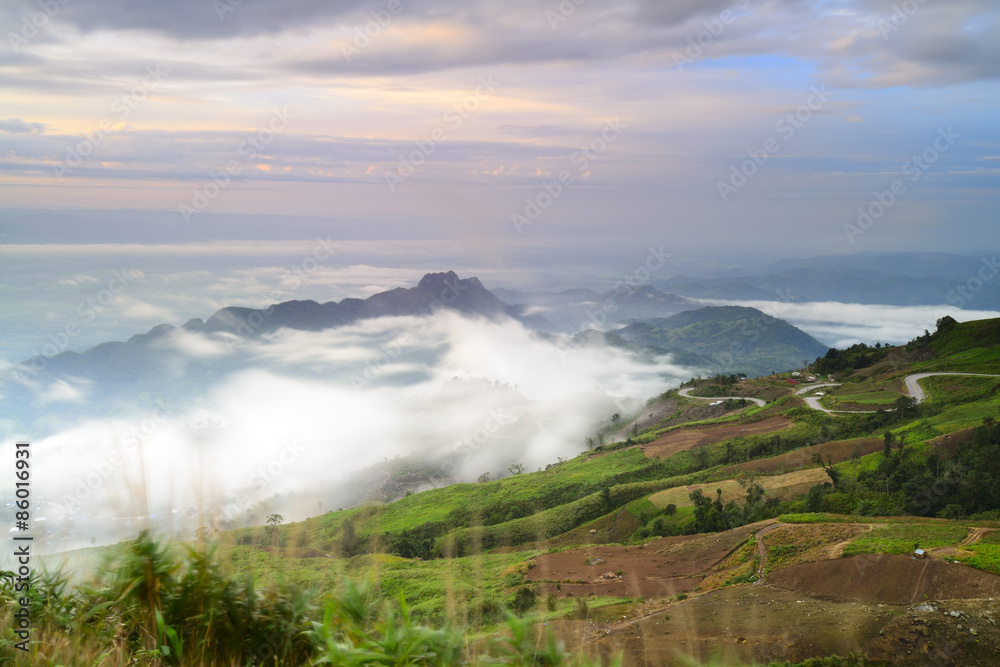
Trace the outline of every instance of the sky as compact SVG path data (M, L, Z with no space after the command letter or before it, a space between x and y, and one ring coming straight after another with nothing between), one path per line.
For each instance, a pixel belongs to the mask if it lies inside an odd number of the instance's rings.
M543 239L670 239L672 246L693 251L800 255L896 249L972 252L994 240L1000 168L999 6L990 0L713 0L375 1L257 0L12 0L0 6L0 236L4 244L28 244L40 232L48 243L311 239L317 227L336 238L477 240L508 238L529 247Z
M968 256L970 277L996 249L1000 166L1000 6L993 0L347 0L4 0L0 13L0 376L31 355L77 350L140 333L162 322L179 325L228 305L263 306L290 299L338 300L413 285L427 272L451 270L494 287L549 289L755 270L778 258L898 251L948 252ZM519 434L524 462L534 467L575 451L611 396L649 397L695 372L666 361L641 369L607 351L588 351L568 364L518 327L445 320L432 323L397 322L317 334L288 333L248 347L246 372L207 389L196 406L154 421L145 464L162 473L181 451L205 457L206 495L239 493L252 480L253 466L285 457L289 437L308 449L267 492L296 487L305 472L365 465L439 441L458 443L506 403L489 392L447 392L454 376L520 385L519 415L529 427L557 415L557 426ZM118 518L139 514L128 464L106 479L101 466L143 418L93 419L39 440L50 498L98 474L89 503L92 519L119 500ZM754 305L801 326L827 343L905 342L944 312L938 307L887 308L874 304L759 302ZM442 351L425 380L360 396L338 380L343 369L380 352L373 339L410 332L416 349ZM162 510L201 478L179 471L146 477ZM99 401L68 379L38 399L52 402ZM459 476L467 480L507 463L473 455ZM188 357L213 353L212 340L179 340ZM329 443L329 415L353 424L340 442ZM304 366L332 377L322 384L296 373ZM210 444L240 467L214 466ZM379 426L378 438L352 420L360 415ZM425 416L420 401L447 409Z

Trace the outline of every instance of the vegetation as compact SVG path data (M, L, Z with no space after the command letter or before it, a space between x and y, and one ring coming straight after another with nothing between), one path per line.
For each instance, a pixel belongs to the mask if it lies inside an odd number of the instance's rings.
M614 432L630 433L625 442L609 442L533 473L513 464L507 476L410 494L390 503L353 507L290 524L279 513L268 513L263 525L221 533L215 546L206 546L202 530L198 545L166 544L144 533L110 556L92 580L72 584L60 573L39 574L29 595L35 635L28 656L15 651L10 617L15 591L1 578L0 659L28 664L145 665L466 664L584 665L587 657L567 654L550 631L554 624L607 623L669 610L675 619L705 591L672 592L659 601L570 594L605 576L631 584L628 566L573 570L557 579L540 579L535 568L548 556L618 542L629 555L654 552L648 541L670 535L671 566L687 566L684 535L725 531L771 519L787 524L762 536L756 527L710 538L719 550L703 586L729 593L777 569L812 560L820 550L843 548L844 555L901 553L945 547L967 565L1000 575L1000 431L996 377L936 377L924 383L930 400L918 405L899 392L904 375L921 371L1000 372L1000 321L957 323L943 319L936 330L899 347L861 345L825 353L804 372L836 374L843 383L828 400L890 408L866 414L828 414L804 406L785 377L743 378L736 374L691 380L694 395L764 397L766 406L714 405L666 392L658 422L630 428L629 414L608 415L609 429L594 435L597 442ZM863 665L861 658L817 658L799 665ZM855 522L868 526L822 526Z

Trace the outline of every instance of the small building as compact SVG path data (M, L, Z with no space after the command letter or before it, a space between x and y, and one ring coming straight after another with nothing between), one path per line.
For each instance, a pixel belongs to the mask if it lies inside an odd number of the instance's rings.
M914 550L913 554L913 558L919 559L923 559L927 557L925 550L919 548Z

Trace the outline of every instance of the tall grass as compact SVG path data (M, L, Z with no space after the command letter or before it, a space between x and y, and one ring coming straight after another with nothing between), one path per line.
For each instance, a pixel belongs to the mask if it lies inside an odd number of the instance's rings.
M542 637L532 621L508 613L505 629L494 638L472 642L462 627L449 624L438 626L415 623L402 596L397 601L383 598L373 578L359 583L345 581L339 594L318 605L313 590L281 582L257 589L250 577L235 581L220 566L213 546L166 543L144 532L106 563L93 581L75 588L61 572L43 571L33 578L28 597L32 629L29 651L16 650L12 615L18 598L26 593L14 591L11 578L0 577L0 665L87 665L92 667L283 665L444 665L497 664L586 666L587 658L569 656L549 633Z

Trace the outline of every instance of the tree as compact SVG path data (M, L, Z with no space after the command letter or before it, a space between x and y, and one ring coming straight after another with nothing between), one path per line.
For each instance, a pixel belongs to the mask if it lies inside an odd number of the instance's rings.
M911 410L917 405L916 400L910 397L900 396L893 404L893 408L899 415L900 419L904 419L906 417L906 413Z
M815 453L812 458L813 462L818 464L823 468L830 478L834 489L837 490L841 476L841 473L834 468L832 461L832 456L828 455L827 458L827 464L824 464L821 453Z
M267 515L265 522L267 526L267 529L270 534L272 540L272 544L276 545L277 543L278 525L284 521L284 517L282 515L275 513Z
M360 542L355 529L355 517L353 516L344 521L342 526L339 540L339 544L341 552L344 557L351 557L358 554Z
M601 492L601 497L603 506L608 510L612 509L612 502L610 490L610 487L605 486Z
M491 474L488 472L486 472L482 474L477 478L478 483L485 483L490 481L491 479Z
M521 463L515 463L508 466L507 471L512 475L517 475L522 474L525 470L525 466Z
M891 455L892 446L894 441L894 434L890 431L886 431L883 438L884 443L884 447L883 452L886 459Z

